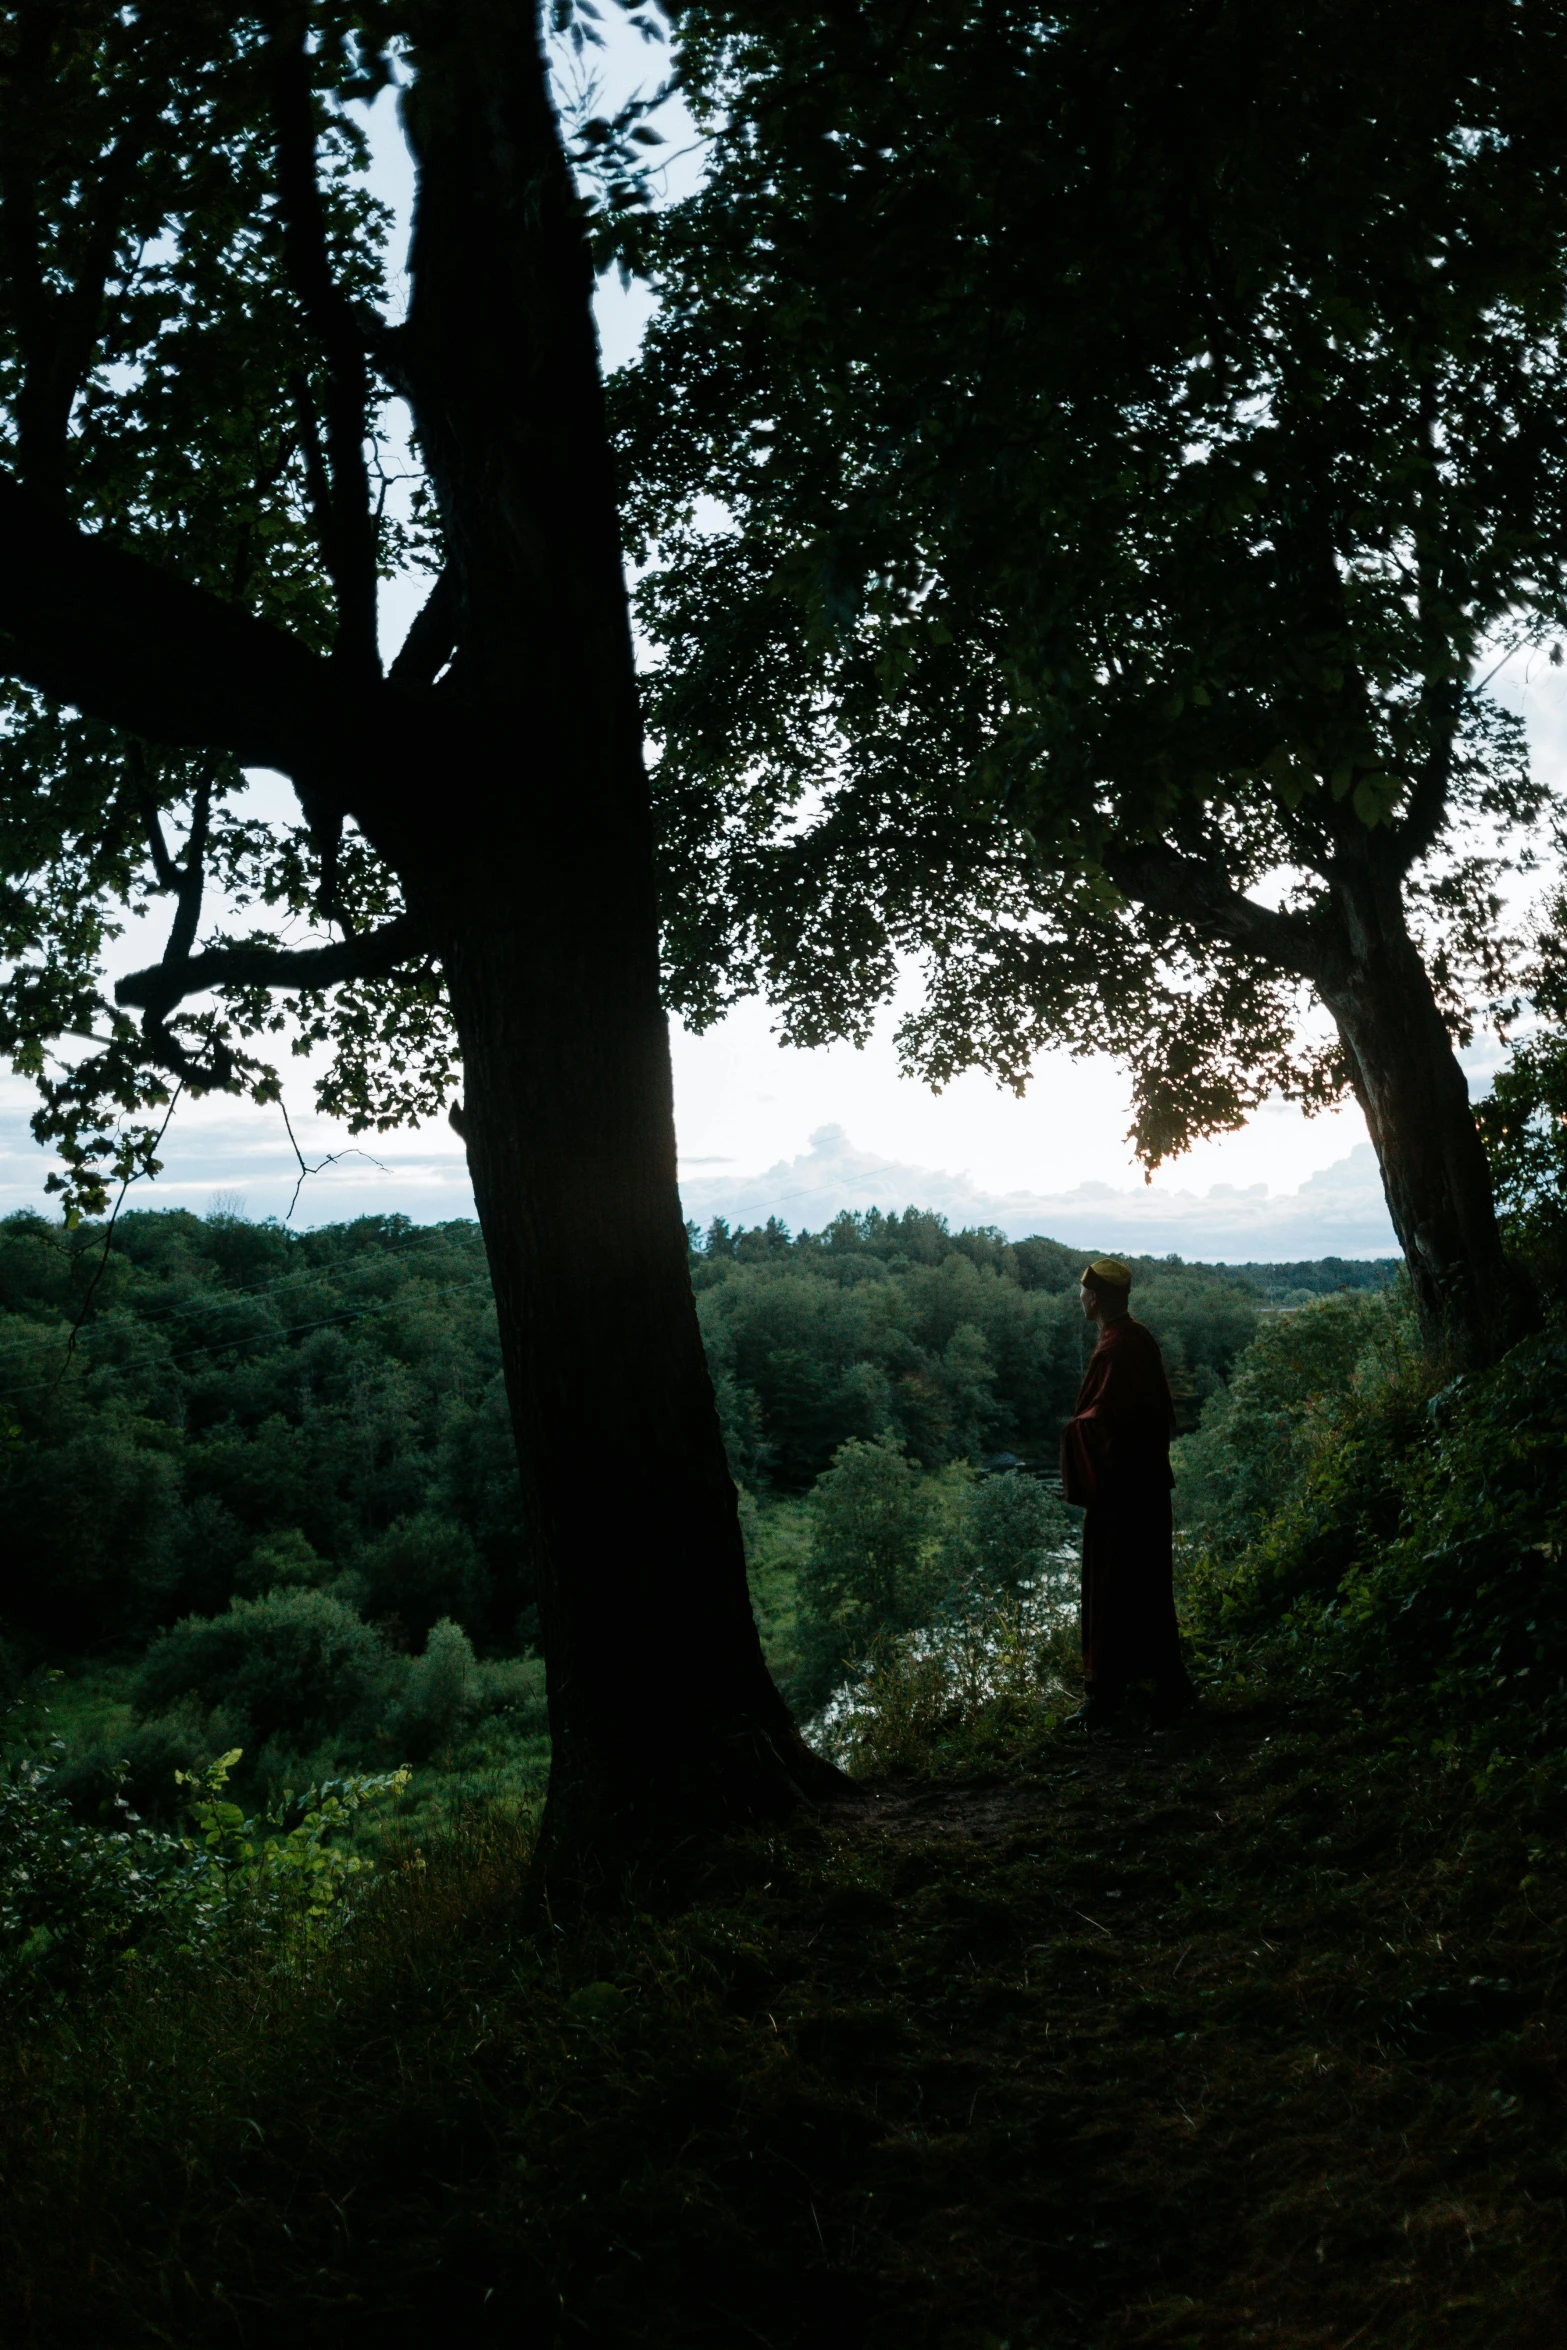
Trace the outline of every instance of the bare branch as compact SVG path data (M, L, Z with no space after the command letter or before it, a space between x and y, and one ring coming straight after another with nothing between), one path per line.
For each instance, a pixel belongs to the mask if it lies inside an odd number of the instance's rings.
M312 989L351 980L387 976L426 946L424 928L413 916L405 913L377 930L319 948L294 950L251 945L217 948L176 965L164 963L127 976L116 984L115 1000L123 1006L144 1007L160 1018L187 996L223 986L290 987Z
M291 1221L305 1180L351 1155L364 1157L381 1172L390 1172L384 1163L359 1146L349 1146L327 1155L313 1166L306 1162L297 1140L286 1106L280 1094L278 1101L290 1142L300 1170L284 1221Z

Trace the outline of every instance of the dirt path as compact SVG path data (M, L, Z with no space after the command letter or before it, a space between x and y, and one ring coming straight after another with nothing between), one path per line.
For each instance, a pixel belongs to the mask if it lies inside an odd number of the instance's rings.
M1519 1897L1529 1859L1505 1825L1456 1816L1398 1755L1283 1711L1215 1719L1185 1734L1055 1748L1028 1773L979 1784L884 1789L841 1835L861 1873L812 1947L805 2003L780 2023L819 2072L873 2100L881 2134L815 2204L828 2264L865 2341L892 2344L1258 2344L1276 2350L1346 2350L1349 2343L1560 2345L1561 2033L1549 2007L1561 1927L1541 1884Z

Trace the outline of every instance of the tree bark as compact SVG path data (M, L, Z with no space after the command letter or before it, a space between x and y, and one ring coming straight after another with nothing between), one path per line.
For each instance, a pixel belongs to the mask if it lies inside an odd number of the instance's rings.
M1468 1087L1422 959L1406 925L1400 876L1363 870L1335 888L1341 939L1317 977L1318 990L1337 1025L1352 1083L1377 1154L1391 1220L1405 1255L1426 1351L1436 1364L1457 1371L1496 1359L1527 1326L1526 1300L1503 1254L1487 1160L1470 1105Z
M439 940L464 1059L464 1133L494 1284L543 1624L554 1754L544 1842L548 1865L578 1875L703 1821L789 1805L846 1783L804 1747L766 1670L749 1603L738 1517L698 1329L678 1196L669 1049L659 994L654 838L591 308L592 275L531 8L444 1L430 10L406 117L420 167L409 313L399 361L444 524L457 611L453 665L440 689L455 731L432 838L394 852L413 901Z

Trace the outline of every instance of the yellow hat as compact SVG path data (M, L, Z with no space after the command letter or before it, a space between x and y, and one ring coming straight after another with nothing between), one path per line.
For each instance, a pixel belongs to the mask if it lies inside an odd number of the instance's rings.
M1100 1284L1116 1288L1129 1288L1132 1281L1131 1269L1122 1261L1107 1257L1092 1262L1085 1270L1081 1277L1082 1283L1092 1286Z

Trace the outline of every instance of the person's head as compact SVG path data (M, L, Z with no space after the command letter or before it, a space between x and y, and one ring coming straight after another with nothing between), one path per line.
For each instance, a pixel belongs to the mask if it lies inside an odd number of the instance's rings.
M1090 1264L1080 1276L1080 1296L1085 1317L1103 1326L1124 1316L1129 1311L1129 1292L1132 1278L1130 1268L1120 1260L1103 1257Z

